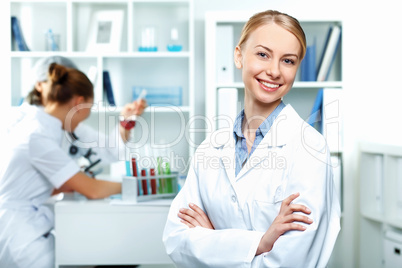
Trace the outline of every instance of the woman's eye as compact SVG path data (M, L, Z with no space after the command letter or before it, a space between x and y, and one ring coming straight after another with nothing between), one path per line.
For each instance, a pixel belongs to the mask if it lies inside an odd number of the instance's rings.
M267 54L262 52L258 52L258 56L265 58L267 57Z
M291 64L293 65L296 63L292 60L290 59L286 59L283 61L287 64Z

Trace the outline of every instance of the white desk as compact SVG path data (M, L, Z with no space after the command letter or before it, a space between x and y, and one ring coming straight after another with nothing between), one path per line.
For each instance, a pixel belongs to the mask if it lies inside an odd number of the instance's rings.
M166 252L161 239L171 200L156 200L130 205L111 205L109 200L75 200L72 195L68 195L62 200L55 203L55 229L56 233L55 248L56 268L60 265L118 265L151 264L173 264Z

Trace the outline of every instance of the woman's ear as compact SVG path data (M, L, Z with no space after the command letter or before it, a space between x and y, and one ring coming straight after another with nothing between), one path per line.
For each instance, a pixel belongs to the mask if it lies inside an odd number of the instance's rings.
M74 109L78 112L80 110L78 106L84 103L85 101L84 97L82 96L74 96L72 102L73 100L73 105Z
M241 48L238 46L236 46L234 53L234 59L236 68L241 69L242 67L242 55Z
M42 83L43 82L36 82L34 86L35 88L38 92L42 93L43 88Z

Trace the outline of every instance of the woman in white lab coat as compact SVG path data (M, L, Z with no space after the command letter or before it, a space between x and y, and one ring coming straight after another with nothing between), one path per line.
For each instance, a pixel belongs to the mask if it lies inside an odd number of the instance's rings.
M306 43L304 33L297 20L285 14L275 11L265 11L255 15L246 23L234 55L236 67L242 70L242 76L245 87L244 109L238 116L232 129L223 129L211 135L200 145L195 154L184 186L172 203L163 236L167 252L178 267L326 267L340 228L340 207L334 189L329 151L323 136L302 120L291 106L283 103L282 98L291 88L301 61L305 55Z
M121 192L121 184L115 182L95 180L80 172L80 168L74 160L60 147L63 131L74 131L78 124L88 117L93 103L93 87L86 75L75 69L66 68L60 65L52 64L49 69L49 80L40 84L48 93L47 101L43 108L39 108L32 110L10 129L6 138L7 142L2 150L6 152L7 158L2 160L0 172L0 267L54 267L54 237L50 232L54 225L54 217L52 212L44 203L50 196L54 189L63 190L74 190L89 198L101 198Z

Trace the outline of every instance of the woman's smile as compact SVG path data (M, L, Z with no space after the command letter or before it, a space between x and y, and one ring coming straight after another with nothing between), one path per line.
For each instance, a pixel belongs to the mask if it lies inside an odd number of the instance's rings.
M259 79L256 80L260 83L262 89L266 90L264 91L273 92L279 89L281 85L277 83L274 83L266 81Z

